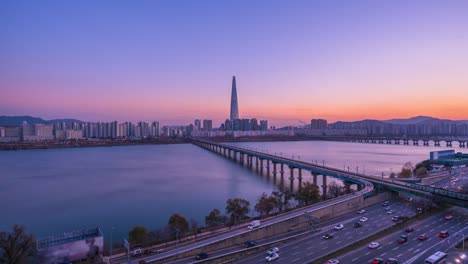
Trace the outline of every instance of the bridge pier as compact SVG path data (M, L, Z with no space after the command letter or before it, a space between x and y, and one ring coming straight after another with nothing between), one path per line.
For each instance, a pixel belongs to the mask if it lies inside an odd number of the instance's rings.
M301 190L302 186L302 169L300 168L298 168L298 174L299 172L298 178L299 190Z
M440 147L440 141L438 140L434 140L434 144L436 147Z
M452 141L446 141L446 147L452 147Z
M263 159L260 158L260 172L263 173Z
M323 200L325 200L327 196L327 179L326 175L323 175L323 186L322 184L323 191L323 195L322 193Z
M268 159L266 161L267 175L270 175L270 163Z
M392 141L388 139L386 141L387 144L392 144Z
M313 177L313 184L317 186L318 186L317 183L317 176L319 175L313 172L311 172L311 173Z
M294 167L290 167L292 166L288 167L290 168L290 191L293 192L294 176Z
M282 162L280 166L280 172L282 178L284 175L284 165Z
M461 148L465 148L465 141L459 141L459 147Z
M273 164L273 173L274 179L276 179L277 169L276 170L276 165L277 163L276 162L272 162Z
M429 140L423 140L423 145L425 146L429 146Z
M414 146L418 146L419 144L419 140L413 140L413 144Z
M400 140L398 139L393 140L395 141L395 144L399 145L400 144Z
M256 155L255 160L256 158L256 170L258 170L259 164L259 159Z
M242 153L238 154L240 155L240 164L243 165L244 165L244 154Z
M351 182L344 181L344 185L346 190L346 193L350 193L351 191Z
M404 146L405 145L409 145L409 140L405 139L403 141Z

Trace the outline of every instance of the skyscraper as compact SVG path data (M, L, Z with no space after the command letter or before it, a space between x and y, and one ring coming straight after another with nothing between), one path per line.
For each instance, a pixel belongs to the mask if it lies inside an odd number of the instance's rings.
M231 101L230 116L230 120L233 121L236 119L239 119L238 108L237 92L236 85L236 80L234 75L233 77L232 84Z

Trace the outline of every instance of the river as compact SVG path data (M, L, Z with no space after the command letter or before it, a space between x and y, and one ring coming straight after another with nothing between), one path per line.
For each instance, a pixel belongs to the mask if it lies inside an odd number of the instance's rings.
M28 231L40 238L82 228L99 226L108 235L110 228L114 227L114 239L125 238L129 230L136 225L142 225L152 230L164 227L173 213L178 213L188 219L192 218L203 225L205 216L216 207L223 212L228 198L240 197L251 201L251 209L262 192L270 193L277 188L271 176L263 175L201 148L190 144L158 145L9 151L0 151L0 230L10 229L15 223L26 226ZM445 148L335 142L321 141L301 141L299 142L263 142L231 143L239 146L297 159L360 172L379 176L399 171L404 163L408 161L415 163L428 158L430 150L441 150ZM305 180L310 179L310 174L304 173Z

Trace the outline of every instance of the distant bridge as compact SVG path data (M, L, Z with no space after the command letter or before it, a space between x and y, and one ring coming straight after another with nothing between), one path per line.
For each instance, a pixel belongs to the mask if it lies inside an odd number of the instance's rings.
M369 143L380 144L389 144L400 145L429 146L442 147L440 146L450 147L457 146L454 142L458 143L458 147L463 148L468 147L468 138L446 137L432 137L410 136L406 137L384 136L377 136L373 137L369 136L366 137L362 136L341 136L337 137L329 136L324 136L322 140L327 140L345 142Z
M193 139L192 143L201 147L239 162L244 165L245 161L249 167L253 167L254 161L256 166L262 173L264 168L268 169L266 174L270 174L270 162L272 165L272 172L275 178L278 173L280 173L282 182L285 173L284 166L286 165L290 172L290 181L292 187L294 180L294 169L298 170L298 175L299 187L302 182L302 170L309 171L313 177L314 184L317 184L317 176L322 174L323 180L322 193L325 198L327 191L326 177L332 177L344 180L346 188L350 189L350 183L354 183L358 184L358 191L365 187L381 188L402 193L407 193L430 198L436 202L444 202L459 206L468 207L468 195L437 188L410 183L405 183L393 182L375 177L364 175L330 167L322 166L298 160L291 159L270 154L234 146L197 139ZM363 193L364 197L372 195L375 191L375 188L371 191ZM277 169L278 164L280 168L279 172Z

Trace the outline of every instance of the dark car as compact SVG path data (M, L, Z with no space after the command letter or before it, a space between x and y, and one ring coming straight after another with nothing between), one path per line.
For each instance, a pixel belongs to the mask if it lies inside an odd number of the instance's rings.
M357 223L354 223L354 228L358 228L362 226L363 225L359 222L355 222Z
M205 259L209 257L209 254L206 252L202 252L198 254L197 254L195 258L198 260L203 259Z
M333 238L333 234L326 234L321 238L325 239L329 239Z
M375 264L383 264L383 262L384 260L380 258L375 258L371 260L370 263Z
M397 259L392 258L388 258L390 259L387 259L386 264L398 264L399 263Z
M248 248L251 247L258 245L257 244L257 242L253 240L248 240L244 242L244 247Z
M398 238L398 243L401 244L403 244L407 242L408 241L408 237L405 235L401 235L399 239Z
M412 227L408 227L405 229L406 230L404 231L409 233L414 231L414 228Z

